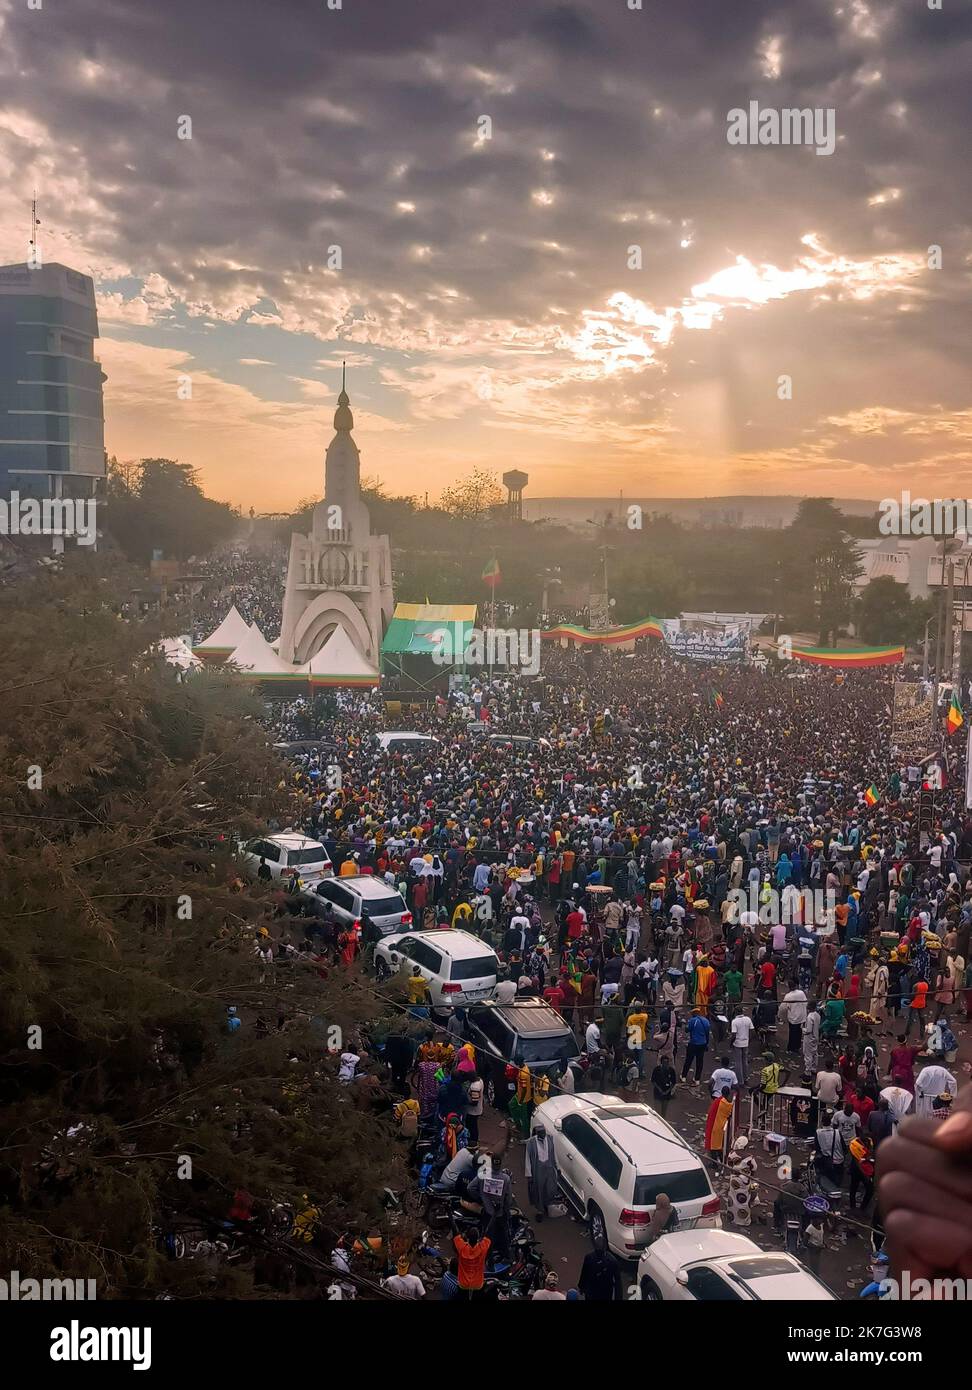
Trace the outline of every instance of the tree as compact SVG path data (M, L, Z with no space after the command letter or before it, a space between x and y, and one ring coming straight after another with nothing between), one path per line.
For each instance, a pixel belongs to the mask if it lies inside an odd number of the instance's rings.
M931 601L911 598L906 587L887 575L868 582L859 599L856 616L861 637L864 642L875 645L903 644L907 646L914 645L922 636L926 622L935 609Z
M787 611L794 616L798 627L815 626L819 633L819 646L832 645L840 629L850 620L855 581L860 569L860 554L845 527L843 516L830 498L806 498L801 501L795 518L785 534L791 539L781 578L781 586Z
M0 1106L5 1114L0 1164L0 1266L36 1276L96 1278L99 1297L213 1293L245 1297L264 1286L265 1266L254 1258L212 1269L194 1260L166 1261L158 1232L226 1217L237 1189L247 1189L261 1212L276 1200L302 1208L304 1192L319 1204L327 1232L369 1225L382 1217L379 1193L402 1176L385 1121L357 1106L335 1079L334 1043L387 1025L389 1010L353 970L322 980L314 968L279 965L261 980L255 954L256 929L281 930L264 885L243 886L232 841L265 828L270 815L290 824L300 815L259 720L261 705L232 674L209 670L181 681L149 648L156 633L119 617L131 579L98 557L68 556L61 571L0 592L5 641L0 655L2 839L0 843ZM236 1036L224 1029L227 1006L238 1008L244 1025Z
M480 520L502 504L503 494L493 474L486 469L476 468L469 476L452 486L443 490L440 500L441 507L452 518L467 522Z
M616 604L611 616L620 623L633 622L648 616L665 617L675 616L691 603L691 589L689 577L677 566L650 554L625 563L615 578L609 578L611 592L616 596Z
M107 526L128 559L146 562L159 550L165 558L186 559L193 555L203 555L232 536L239 524L239 515L228 505L206 497L200 486L197 471L190 465L166 459L143 459L137 466L110 464L107 491Z

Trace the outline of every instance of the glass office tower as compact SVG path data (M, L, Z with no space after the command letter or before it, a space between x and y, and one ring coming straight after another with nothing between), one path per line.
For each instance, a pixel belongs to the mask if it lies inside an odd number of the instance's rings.
M93 279L56 263L32 269L23 264L0 267L0 493L8 497L14 490L22 497L90 497L99 490L98 480L105 477L103 393L104 376L93 352L98 328Z

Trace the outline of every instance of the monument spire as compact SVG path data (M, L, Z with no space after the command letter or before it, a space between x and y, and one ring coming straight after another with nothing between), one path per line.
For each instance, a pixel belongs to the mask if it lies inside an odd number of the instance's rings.
M334 417L334 429L339 432L351 432L354 423L348 395L346 391L346 362L342 362L342 388L338 398L338 405Z

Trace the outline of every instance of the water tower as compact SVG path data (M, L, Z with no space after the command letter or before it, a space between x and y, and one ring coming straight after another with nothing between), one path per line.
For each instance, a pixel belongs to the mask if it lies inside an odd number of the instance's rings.
M511 470L503 474L502 480L508 492L508 514L511 521L522 521L522 504L523 492L529 480L528 475L519 470Z

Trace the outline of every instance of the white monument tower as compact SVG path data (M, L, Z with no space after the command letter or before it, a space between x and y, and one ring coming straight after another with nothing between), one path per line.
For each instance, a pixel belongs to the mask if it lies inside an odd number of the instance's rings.
M389 538L371 534L369 513L360 493L360 454L352 436L353 418L342 372L342 388L334 418L335 434L326 452L324 500L315 505L311 535L292 534L278 654L286 661L302 665L316 655L335 628L343 628L361 655L377 669L384 630L394 611Z

